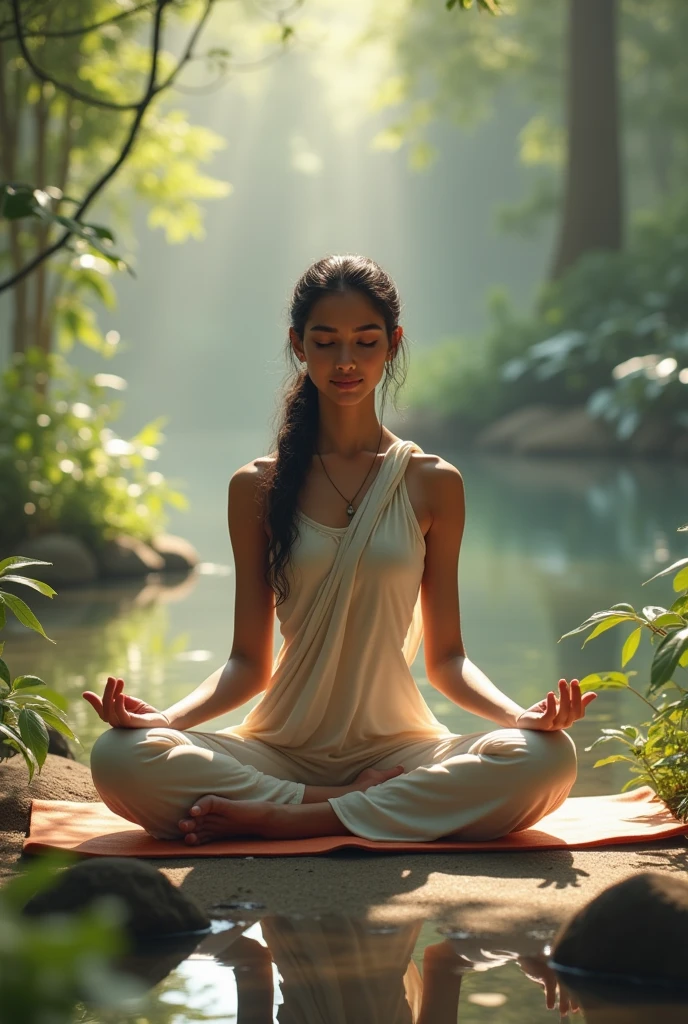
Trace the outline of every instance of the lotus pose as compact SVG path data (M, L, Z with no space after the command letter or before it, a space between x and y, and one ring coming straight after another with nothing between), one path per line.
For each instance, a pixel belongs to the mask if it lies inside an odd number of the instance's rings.
M358 256L329 256L311 265L297 282L292 296L287 351L295 372L287 388L274 451L236 470L228 485L228 518L236 581L233 643L228 661L185 697L162 712L125 693L123 679L109 677L102 698L89 690L83 694L110 728L97 739L90 758L94 784L107 806L156 837L200 844L237 834L273 838L352 834L374 840L492 839L530 826L564 802L576 777L576 748L565 730L582 717L594 694L581 695L578 681L559 680L558 689L527 710L502 693L466 655L460 627L458 562L465 517L463 478L453 465L385 429L376 411L376 389L382 378L382 410L390 382L400 386L406 354L397 286L374 261ZM499 727L459 736L438 722L423 698L409 669L423 639L427 680L447 698ZM247 702L263 694L240 725L214 732L194 728ZM273 663L273 627L276 613L283 640Z

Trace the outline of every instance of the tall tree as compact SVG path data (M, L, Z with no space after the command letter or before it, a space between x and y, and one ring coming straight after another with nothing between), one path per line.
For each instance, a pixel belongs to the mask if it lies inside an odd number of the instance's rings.
M586 252L603 249L620 250L623 237L623 185L621 161L617 58L617 0L569 0L568 39L567 104L568 111L567 154L563 202L558 239L552 272L553 279L559 277Z

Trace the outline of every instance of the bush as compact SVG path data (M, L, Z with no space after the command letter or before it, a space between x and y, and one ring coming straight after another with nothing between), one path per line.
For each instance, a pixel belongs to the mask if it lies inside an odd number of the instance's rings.
M158 457L163 417L150 423L128 441L118 437L109 425L120 415L121 403L106 401L106 388L127 386L123 379L109 374L88 375L70 366L62 356L31 348L24 354L16 354L12 365L0 376L0 549L7 550L23 540L48 532L63 532L77 537L94 551L121 532L148 542L166 526L165 505L186 509L187 497L170 487L161 473L149 471L148 463Z
M589 749L609 741L621 742L627 749L626 754L616 754L597 761L595 767L617 762L629 763L632 777L622 789L640 785L649 785L679 820L688 821L688 691L673 678L678 669L688 667L688 558L684 558L656 574L652 579L674 573L673 588L680 595L668 609L660 606L645 606L640 614L629 604L621 603L595 613L565 637L592 629L583 645L603 632L622 624L632 624L634 628L625 641L622 652L622 669L636 654L643 634L647 631L655 648L646 697L630 686L629 677L636 673L610 672L592 674L581 680L581 691L628 688L650 708L652 716L644 725L646 731L630 725L602 729L602 734ZM688 531L688 525L680 529Z
M469 432L522 405L538 402L561 406L587 404L590 414L610 421L620 439L629 439L643 422L659 422L681 428L688 428L688 191L656 211L638 217L626 252L597 252L586 255L560 279L543 286L536 311L524 318L512 313L504 296L492 300L493 325L484 339L472 345L483 357L467 359L465 340L429 353L413 382L412 406L433 406L465 420Z

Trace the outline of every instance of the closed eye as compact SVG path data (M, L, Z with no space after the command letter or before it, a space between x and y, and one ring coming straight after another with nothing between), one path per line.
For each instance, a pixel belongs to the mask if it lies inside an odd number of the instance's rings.
M357 342L364 347L372 347L376 345L378 341L374 341L369 343L367 343L361 341ZM325 343L315 341L315 345L318 347L328 347L333 344L333 342Z

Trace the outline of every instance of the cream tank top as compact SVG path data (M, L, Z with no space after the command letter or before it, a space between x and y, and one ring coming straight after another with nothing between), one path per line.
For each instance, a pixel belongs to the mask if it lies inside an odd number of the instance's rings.
M385 453L379 470L347 527L326 527L297 510L298 534L286 572L291 586L288 599L276 609L283 641L273 665L272 677L260 701L231 732L242 737L260 739L305 765L346 767L361 761L377 759L408 743L444 738L451 732L437 720L423 698L410 670L424 636L419 593L425 560L425 541L408 496L404 474L413 451L423 451L415 442L398 439Z

